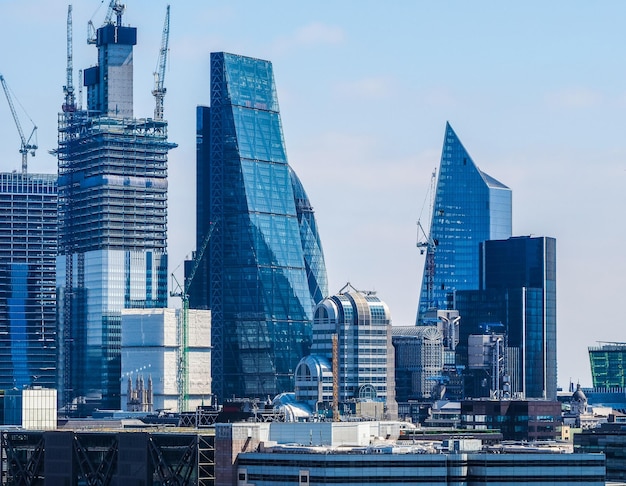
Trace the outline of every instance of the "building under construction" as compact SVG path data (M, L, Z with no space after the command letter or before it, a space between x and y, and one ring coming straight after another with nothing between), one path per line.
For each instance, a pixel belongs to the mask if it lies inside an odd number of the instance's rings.
M159 113L153 118L133 118L133 47L136 43L137 29L122 25L123 6L112 0L105 22L88 41L98 48L98 64L84 71L82 83L87 89L87 108L82 107L82 96L74 100L71 73L71 8L68 12L68 74L63 111L59 116L58 147L59 197L59 254L57 260L57 285L59 289L60 375L60 404L67 414L88 414L93 408L120 409L120 383L121 311L125 308L158 308L167 306L167 262L166 243L167 193L167 152L176 145L167 141L167 124ZM157 105L162 101L163 90L154 89Z

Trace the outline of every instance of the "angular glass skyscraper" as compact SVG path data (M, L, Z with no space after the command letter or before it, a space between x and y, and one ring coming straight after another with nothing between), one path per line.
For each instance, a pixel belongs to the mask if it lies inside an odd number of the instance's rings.
M454 290L474 290L479 288L478 275L479 244L485 240L509 238L512 233L512 193L509 188L478 168L464 147L451 126L447 123L433 207L430 236L434 244L428 247L418 311L418 325L427 309L451 309Z
M120 409L121 347L121 311L125 308L167 307L167 255L166 250L167 194L167 151L176 145L167 142L167 121L133 118L133 47L136 43L136 28L121 25L121 12L116 23L109 23L98 29L94 42L98 50L98 65L85 70L83 82L87 89L88 110L66 105L59 117L58 162L59 180L59 255L57 259L57 285L59 290L60 374L60 402L68 413L86 414L93 408Z
M324 258L311 205L302 185L288 164L271 62L227 53L211 53L211 107L198 107L197 126L197 248L201 247L212 226L213 231L190 292L190 307L210 308L212 312L212 359L213 391L220 401L231 396L267 398L281 392L293 390L295 369L300 358L308 354L311 343L311 325L315 304L328 294Z
M21 389L25 386L41 386L49 388L57 388L57 342L55 264L57 249L57 174L0 173L0 389L9 390L15 388Z

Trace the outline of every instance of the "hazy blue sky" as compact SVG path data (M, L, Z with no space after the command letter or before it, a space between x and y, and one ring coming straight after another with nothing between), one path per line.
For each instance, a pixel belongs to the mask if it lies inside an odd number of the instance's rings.
M478 166L513 189L513 234L552 236L557 238L559 385L566 387L570 379L591 385L587 347L599 341L626 341L625 324L621 317L626 279L624 211L626 200L626 140L624 136L626 105L626 2L554 1L550 2L442 1L210 1L172 0L169 66L166 76L165 118L170 122L170 139L180 145L170 153L169 241L171 269L176 268L195 246L195 106L209 103L209 52L222 50L273 61L289 162L299 175L315 209L325 252L331 292L336 292L348 281L361 290L374 290L389 305L395 325L414 324L424 260L415 247L417 221L427 193L431 172L439 163L445 121L449 121ZM66 3L55 0L0 0L0 69L14 95L38 126L38 155L30 160L31 172L56 172L56 159L47 152L56 147L56 128L66 70ZM153 116L153 73L158 59L166 0L128 0L123 22L139 28L135 55L135 116ZM75 86L79 69L96 64L96 49L85 44L88 19L100 26L110 0L78 0L73 3ZM5 99L0 100L0 171L20 170L19 139ZM24 131L30 132L30 121L20 112Z

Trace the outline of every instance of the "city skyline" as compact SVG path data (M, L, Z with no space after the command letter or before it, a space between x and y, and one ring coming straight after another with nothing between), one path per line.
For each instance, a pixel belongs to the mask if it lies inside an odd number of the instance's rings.
M557 238L557 297L559 385L567 389L569 379L591 385L589 361L576 359L597 341L626 341L608 310L617 300L626 269L621 253L626 238L619 224L619 211L626 201L621 189L626 174L622 114L626 107L626 65L616 54L624 38L619 21L626 12L626 6L614 1L595 6L575 2L502 7L499 3L429 5L420 3L389 7L372 2L323 3L285 8L282 2L228 4L172 1L169 64L166 76L165 118L170 124L169 139L180 146L170 153L169 174L170 197L168 225L170 271L195 249L195 226L190 212L196 203L189 183L195 171L195 106L208 104L209 52L226 51L273 61L289 162L298 173L313 204L326 257L331 295L349 281L358 289L373 290L389 305L394 325L411 325L415 320L424 259L416 248L416 227L434 168L439 164L442 131L448 119L480 168L504 182L513 190L513 235L548 235ZM67 2L34 0L3 2L0 11L11 20L0 35L5 45L0 70L17 99L38 126L39 153L28 161L32 172L56 172L56 159L46 152L56 147L56 117L62 102L65 76ZM141 35L135 54L135 116L151 117L155 106L151 93L166 1L128 0L125 21L140 29ZM94 59L85 41L88 19L100 26L108 2L82 0L74 3L74 77ZM0 126L4 135L0 149L0 171L19 170L19 138L5 101L0 103ZM24 129L30 120L20 113Z

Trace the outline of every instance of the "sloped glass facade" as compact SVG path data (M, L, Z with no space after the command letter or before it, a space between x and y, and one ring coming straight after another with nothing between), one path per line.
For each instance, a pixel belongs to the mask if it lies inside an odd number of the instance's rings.
M190 306L212 310L213 390L219 399L233 396L265 398L281 392L293 390L295 370L299 360L308 353L311 342L311 323L314 306L327 292L326 274L322 250L311 206L299 180L288 165L271 62L225 53L211 53L211 107L198 107L197 128L197 247L200 248L212 226L213 232L190 291Z
M418 311L418 324L423 313L429 309L451 309L454 290L475 290L479 288L478 273L478 246L481 242L492 239L505 239L512 235L512 193L509 188L478 168L450 125L446 124L445 135L433 207L430 234L435 244L435 249L429 248L426 260L432 259L434 265L425 265Z

